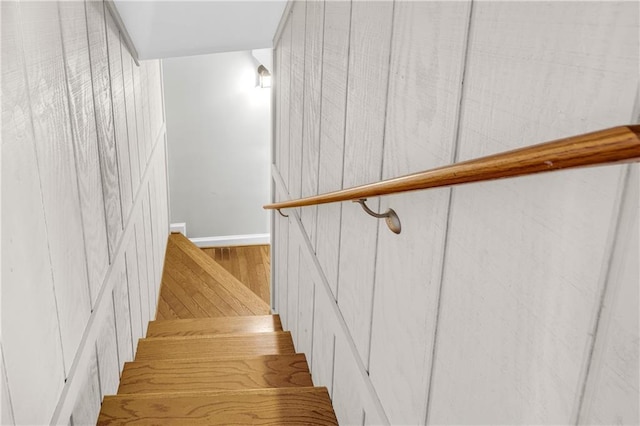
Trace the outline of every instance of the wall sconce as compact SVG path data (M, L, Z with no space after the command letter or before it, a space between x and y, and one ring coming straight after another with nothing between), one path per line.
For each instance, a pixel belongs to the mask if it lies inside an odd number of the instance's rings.
M259 78L259 86L262 88L270 88L271 86L271 75L267 68L262 65L260 65L257 70Z

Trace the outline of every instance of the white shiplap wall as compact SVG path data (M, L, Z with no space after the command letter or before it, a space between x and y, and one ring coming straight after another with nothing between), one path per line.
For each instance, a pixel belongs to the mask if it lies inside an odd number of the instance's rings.
M138 337L142 336L155 310L168 227L164 121L160 61L147 61L136 67L111 16L101 1L74 2L2 2L2 250L2 424L95 423L103 395L116 391L123 363L132 359Z
M394 208L402 219L403 234L394 235L351 203L286 210L290 218L274 215L274 307L293 334L297 348L307 354L316 385L328 386L339 421L344 424L566 424L571 423L638 424L638 166L619 165L391 196L369 200L374 209ZM553 139L637 121L639 49L639 5L627 2L578 3L476 2L325 2L290 2L275 39L274 120L274 199L281 200L357 185Z

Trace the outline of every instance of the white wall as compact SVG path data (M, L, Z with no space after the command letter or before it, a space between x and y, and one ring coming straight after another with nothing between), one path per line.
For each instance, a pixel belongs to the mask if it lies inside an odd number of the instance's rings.
M274 307L293 334L297 350L306 352L316 385L328 386L340 424L576 424L637 424L639 420L638 333L638 164L584 169L369 199L372 210L394 208L402 221L402 233L397 235L350 203L285 210L289 219L274 213ZM328 2L295 2L275 42L275 147L273 176L279 201L393 177L532 144L638 121L633 105L638 102L639 4L618 2Z
M262 234L269 232L268 213L261 208L269 201L270 127L270 89L256 88L256 65L250 51L243 51L163 60L166 104L170 187L171 223L186 222L188 237L211 237L231 235Z
M137 68L121 39L118 29L101 1L58 2L2 2L2 339L0 343L2 411L1 424L95 424L103 395L115 394L124 362L131 361L138 339L146 333L147 322L155 316L168 227L165 139L160 61L145 61Z

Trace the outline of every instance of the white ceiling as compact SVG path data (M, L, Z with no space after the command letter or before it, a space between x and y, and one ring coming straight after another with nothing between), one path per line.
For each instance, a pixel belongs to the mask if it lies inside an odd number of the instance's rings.
M154 59L231 51L248 50L272 47L272 41L287 1L276 0L178 1L143 1L113 0L137 51L140 59Z

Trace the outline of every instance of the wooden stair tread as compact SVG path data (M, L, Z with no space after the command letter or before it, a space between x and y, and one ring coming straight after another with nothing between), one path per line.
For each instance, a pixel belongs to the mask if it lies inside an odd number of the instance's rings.
M165 394L150 394L105 396L97 425L124 424L134 422L138 424L199 424L220 425L243 424L278 425L294 424L315 425L338 425L326 388L279 388L241 391L207 392L169 395Z
M259 316L242 316L228 317L206 318L183 319L177 320L159 320L149 322L147 333L147 338L156 337L185 336L200 335L217 335L232 334L255 333L282 331L282 327L279 315L261 315Z
M171 234L168 239L167 254L173 262L182 262L191 268L190 270L199 269L198 273L201 279L207 281L208 286L216 284L225 292L250 310L249 314L265 315L270 313L270 306L254 293L214 260L181 234ZM230 304L233 300L227 300Z
M189 360L126 362L121 378L118 394L132 394L150 392L179 392L229 390L286 387L309 387L313 385L304 353L292 355L273 355L222 360L201 359Z
M165 338L152 338L139 340L135 358L136 361L151 360L200 358L205 357L224 357L279 354L294 354L295 350L290 332L278 331L261 333L209 337L199 336L185 336Z

